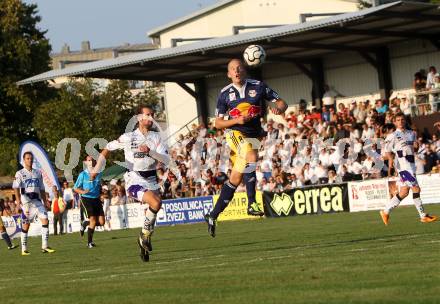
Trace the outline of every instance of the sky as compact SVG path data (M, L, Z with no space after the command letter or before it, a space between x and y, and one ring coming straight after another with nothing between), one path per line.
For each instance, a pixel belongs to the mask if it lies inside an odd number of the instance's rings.
M80 50L82 41L90 41L92 48L111 47L121 45L125 43L143 43L150 42L146 32L163 25L201 9L218 2L218 0L24 0L22 2L38 4L38 15L42 17L39 28L47 31L46 36L50 41L54 53L60 52L65 42L69 45L71 50Z

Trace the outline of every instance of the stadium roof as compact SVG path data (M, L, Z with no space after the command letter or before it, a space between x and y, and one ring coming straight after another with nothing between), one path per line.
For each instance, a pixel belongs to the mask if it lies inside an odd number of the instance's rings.
M153 50L120 57L83 64L57 70L53 70L19 81L19 86L66 76L87 77L115 79L145 80L179 82L193 82L213 74L224 73L229 59L241 56L241 53L248 44L260 44L266 49L269 61L304 63L331 53L349 51L360 52L368 60L368 53L373 52L379 48L404 40L415 39L429 40L440 49L440 11L437 5L400 1L393 3L304 23L281 26L263 30L207 40L175 47Z
M206 7L193 13L178 19L149 31L147 35L151 37L159 36L160 33L168 30L176 26L189 21L206 14L214 12L214 11L236 2L240 1L242 0L223 0L216 3L214 4Z

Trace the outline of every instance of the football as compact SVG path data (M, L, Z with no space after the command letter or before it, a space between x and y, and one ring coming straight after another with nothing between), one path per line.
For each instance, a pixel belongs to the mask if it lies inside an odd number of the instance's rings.
M263 64L265 60L266 56L266 53L264 49L259 45L249 45L245 50L243 54L243 57L246 64L250 67L257 67Z

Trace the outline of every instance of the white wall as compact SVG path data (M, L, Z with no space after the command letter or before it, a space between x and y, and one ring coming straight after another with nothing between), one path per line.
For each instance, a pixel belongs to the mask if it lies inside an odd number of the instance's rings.
M170 47L172 38L216 37L232 35L232 27L238 25L265 25L292 24L301 22L299 16L302 13L348 12L357 10L356 1L330 0L312 0L304 1L282 0L242 0L200 17L179 25L164 32L160 33L161 48Z
M377 92L379 90L377 72L375 68L364 60L360 55L352 52L345 52L329 55L324 58L325 82L341 94L345 96L365 95Z
M166 107L168 130L168 135L170 135L186 124L190 121L197 116L197 108L195 99L178 85L174 83L165 83L165 91ZM194 86L192 84L188 84L189 87L194 90Z
M391 66L393 81L393 87L396 89L403 89L412 87L412 83L414 78L414 74L423 68L427 73L430 66L436 66L438 71L440 68L440 51L435 48L432 44L426 41L412 41L410 42L405 42L393 45L390 49Z

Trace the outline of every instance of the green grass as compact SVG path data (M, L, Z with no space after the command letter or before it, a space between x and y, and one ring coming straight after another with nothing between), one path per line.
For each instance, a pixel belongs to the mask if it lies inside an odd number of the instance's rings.
M440 223L425 224L419 223L414 207L406 207L393 211L390 226L384 227L377 212L349 213L219 223L217 236L214 240L208 235L204 224L188 225L157 228L154 238L154 251L148 264L140 261L136 243L137 229L97 233L95 238L98 248L87 249L83 240L76 234L49 238L51 246L57 249L56 254L44 255L39 252L40 238L30 238L31 256L21 257L18 251L5 251L4 243L0 249L1 262L0 292L3 303L173 303L419 303L440 303ZM434 214L440 214L440 206L431 205L427 208Z

